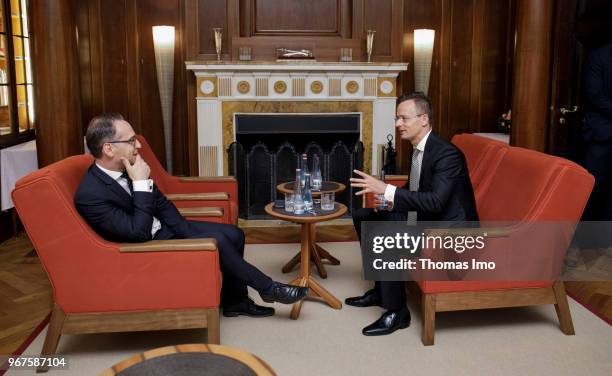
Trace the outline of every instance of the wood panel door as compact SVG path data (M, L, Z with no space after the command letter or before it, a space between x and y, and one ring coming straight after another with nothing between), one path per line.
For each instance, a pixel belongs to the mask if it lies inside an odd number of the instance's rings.
M551 94L551 112L548 136L547 152L576 161L580 161L582 154L581 134L583 119L582 77L583 73L582 69L589 51L612 41L612 2L605 0L565 0L558 3L555 18L555 35L553 57L553 66Z

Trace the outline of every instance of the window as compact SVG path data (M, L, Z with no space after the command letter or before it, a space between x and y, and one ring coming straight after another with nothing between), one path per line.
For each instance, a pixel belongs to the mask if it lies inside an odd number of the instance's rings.
M33 85L30 47L30 35L28 13L29 0L0 0L0 147L6 146L34 138L34 116Z

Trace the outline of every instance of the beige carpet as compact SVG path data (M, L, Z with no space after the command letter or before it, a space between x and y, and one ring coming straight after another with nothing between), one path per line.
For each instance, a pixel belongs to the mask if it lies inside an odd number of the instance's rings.
M300 317L296 322L288 318L290 307L276 304L276 316L261 319L245 318L221 318L221 344L238 347L251 352L266 360L279 375L553 375L612 375L612 332L611 327L571 299L570 305L577 335L567 337L560 331L553 306L444 313L437 315L435 346L425 348L420 341L421 319L414 299L408 299L412 315L412 325L389 336L367 337L361 335L361 328L377 319L382 312L379 307L359 308L345 306L338 311L318 302L308 301L304 303ZM66 336L60 340L59 353L69 356L70 369L50 373L64 376L96 374L119 361L153 348L177 344L202 342L203 330ZM341 300L365 291L372 284L362 280L360 258L356 242L344 243L325 243L325 247L342 261L342 266L328 266L329 277L321 283ZM284 276L279 269L300 247L296 244L247 246L247 258L274 278L283 281L293 278L296 272ZM39 354L45 334L44 330L23 354ZM30 371L9 371L8 375L34 374ZM257 293L251 293L252 297L261 302Z

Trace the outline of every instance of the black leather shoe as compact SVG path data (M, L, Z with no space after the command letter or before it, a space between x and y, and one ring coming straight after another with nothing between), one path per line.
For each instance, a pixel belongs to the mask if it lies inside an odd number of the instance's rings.
M285 304L291 304L296 302L302 299L307 295L309 290L307 287L303 287L285 284L277 282L273 282L273 285L269 289L264 292L260 292L260 295L263 301L270 303L273 302L277 302Z
M256 305L251 298L247 297L242 302L223 308L223 316L228 317L236 317L242 315L252 317L265 317L274 315L275 311L273 308Z
M376 321L362 330L362 333L367 336L377 336L390 334L397 330L409 327L411 319L410 313L407 307L405 307L398 310L390 310L385 313Z
M380 306L380 299L379 294L374 290L376 289L371 289L366 292L363 296L354 297L350 297L345 299L345 304L352 306L361 307Z

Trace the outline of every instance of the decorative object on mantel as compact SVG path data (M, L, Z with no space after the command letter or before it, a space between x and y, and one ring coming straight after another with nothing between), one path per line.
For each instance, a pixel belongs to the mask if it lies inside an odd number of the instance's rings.
M316 61L313 54L310 50L306 49L295 50L291 49L283 48L277 48L277 61Z
M241 81L237 84L237 89L239 93L243 94L247 94L250 90L250 85L248 81L243 81L245 80Z
M279 80L274 83L274 89L277 94L281 94L285 93L287 89L287 85L284 81L280 80Z
M508 110L508 112L501 115L499 119L498 120L498 128L500 132L505 134L509 134L511 130L511 110Z
M373 49L373 47L374 35L376 31L372 30L367 30L366 46L367 58L367 62L372 62L371 57Z
M351 62L352 60L352 48L341 48L340 51L340 61L343 62Z
M242 61L248 61L252 60L252 51L251 47L240 47L239 50L239 60Z
M415 91L419 91L425 93L427 96L429 85L432 58L435 38L435 30L427 29L416 29L414 32L414 63L415 85Z
M350 80L346 85L346 91L351 94L355 94L359 89L359 84L354 80Z
M172 26L153 26L152 29L157 78L163 121L164 139L166 162L166 168L169 173L173 172L172 149L172 118L173 96L174 62L175 34L175 28Z
M214 34L215 45L215 49L217 54L217 61L221 62L222 42L222 28L213 28Z
M310 86L311 92L315 94L320 94L323 90L323 84L322 82L317 80L318 81L313 81Z

